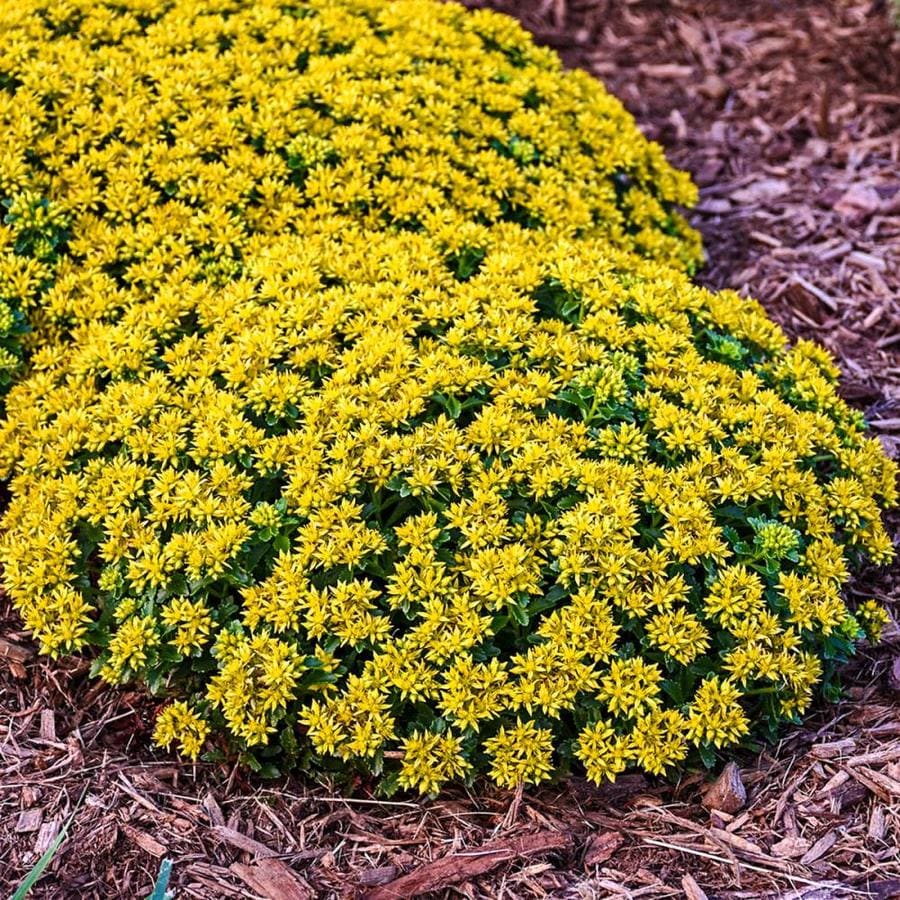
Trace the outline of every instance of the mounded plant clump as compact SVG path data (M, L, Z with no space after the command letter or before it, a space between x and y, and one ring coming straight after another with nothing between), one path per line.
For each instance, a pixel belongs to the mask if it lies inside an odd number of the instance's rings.
M801 714L862 635L876 636L885 615L873 602L849 611L840 595L853 563L892 558L879 509L896 501L896 469L836 392L837 371L825 351L805 341L792 348L757 303L690 283L698 243L670 207L692 193L600 87L583 75L565 75L506 18L428 2L201 4L4 9L16 37L0 49L5 122L19 122L21 160L4 166L53 223L54 247L7 254L7 264L43 266L45 280L30 299L30 369L7 396L0 462L13 491L0 542L5 586L46 653L95 652L95 672L112 683L138 680L165 696L155 739L191 755L237 747L248 765L271 773L275 764L382 774L382 786L430 790L486 771L501 786L538 782L575 765L598 783L634 766L656 774ZM26 153L22 109L31 105L39 135Z
M8 212L0 236L0 300L32 317L38 346L84 321L115 319L124 307L158 290L168 270L177 267L193 280L221 283L240 273L252 234L305 233L327 218L335 229L353 224L428 233L451 254L465 252L469 231L508 222L562 237L591 236L688 270L700 260L700 240L674 208L696 199L689 177L669 167L658 145L646 141L620 103L585 73L563 73L557 56L535 45L511 18L427 0L317 0L299 3L189 0L24 2L0 8L0 120L6 149L0 153L0 201ZM475 263L464 254L457 264L464 271ZM0 306L0 349L6 315Z

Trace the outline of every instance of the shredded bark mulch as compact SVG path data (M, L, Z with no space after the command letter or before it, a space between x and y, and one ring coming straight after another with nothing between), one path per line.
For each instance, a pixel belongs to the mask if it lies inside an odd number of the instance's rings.
M662 142L672 163L690 171L701 189L701 200L692 221L703 233L709 260L700 280L712 287L736 289L759 299L791 335L812 338L828 346L842 364L846 396L861 407L895 454L900 440L900 42L886 3L839 0L752 0L584 0L580 2L499 0L488 5L515 15L568 62L591 70L625 103L649 136Z
M893 625L880 647L864 649L846 670L847 700L821 709L778 745L735 760L712 788L706 773L688 774L677 786L632 775L600 790L578 780L522 794L484 788L476 797L456 790L435 801L377 801L362 782L352 797L298 779L250 780L238 768L188 765L148 749L154 704L138 692L112 690L90 681L84 660L52 664L37 658L18 620L0 602L0 888L13 890L74 815L65 840L32 896L39 898L148 897L163 858L174 861L172 885L178 897L349 898L384 900L417 896L606 898L900 898L900 631ZM900 456L900 40L885 3L853 0L498 0L490 4L519 17L544 42L603 79L679 166L690 169L702 190L693 221L704 233L709 259L702 281L757 296L793 336L811 337L827 345L841 363L846 398L863 410L891 455ZM859 596L880 598L898 618L900 574L865 570L849 590ZM897 541L900 515L888 522Z

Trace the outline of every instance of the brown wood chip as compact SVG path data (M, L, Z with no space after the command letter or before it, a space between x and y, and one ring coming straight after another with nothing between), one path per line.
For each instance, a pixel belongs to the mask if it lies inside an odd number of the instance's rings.
M824 856L837 841L838 837L837 831L830 831L814 843L810 849L802 856L800 861L802 865L807 865Z
M359 874L357 878L358 885L362 887L368 887L385 884L395 879L398 874L397 866L389 865L366 870Z
M808 852L811 846L810 841L804 838L796 836L789 836L775 843L771 848L772 855L781 859L795 859L801 857Z
M6 660L12 663L23 663L29 661L34 655L34 651L30 648L21 646L0 637L0 659Z
M55 742L57 739L55 720L55 712L51 709L45 709L41 711L40 724L40 736L43 740Z
M225 826L225 818L221 808L212 793L207 793L202 802L202 805L212 825L217 826Z
M884 839L886 831L886 820L884 808L879 805L872 808L867 828L867 835L870 840L879 841Z
M893 660L893 661L888 674L888 685L890 689L896 693L900 694L900 655Z
M642 64L639 68L641 73L653 78L670 79L686 78L690 76L695 72L693 66L665 63L660 64Z
M15 828L16 833L25 833L37 831L41 826L43 819L43 809L39 808L23 810L19 815Z
M33 853L38 857L47 851L59 833L61 826L61 822L58 818L41 824L33 849Z
M722 772L711 786L706 790L701 801L703 806L711 810L719 810L731 814L735 813L745 805L747 798L746 790L742 778L740 769L733 761L726 764Z
M544 831L502 841L495 841L467 853L453 853L423 865L384 886L378 887L364 895L367 900L403 900L447 887L491 871L503 863L516 859L562 850L571 850L573 837L565 833L553 831Z
M315 894L308 884L283 861L276 859L263 859L252 865L233 863L229 869L242 880L256 893L268 900L312 900Z
M709 828L709 834L714 840L727 845L734 851L740 854L747 854L753 856L764 857L768 856L763 849L758 845L739 836L718 828Z
M278 853L266 845L230 827L222 825L210 827L210 832L226 843L239 849L250 853L259 858L275 857Z
M693 876L689 874L685 874L681 879L682 886L686 900L708 900L708 896L699 885L696 881Z
M879 797L886 802L891 802L892 798L900 797L900 781L886 774L867 767L852 767L850 771L853 777Z
M157 858L162 858L168 854L168 848L144 831L123 823L121 826L122 830L132 842L149 854Z
M814 746L809 750L809 755L817 759L831 759L837 757L847 756L853 753L856 747L856 741L852 738L846 738L836 741L821 743Z
M624 842L624 838L620 832L608 831L593 836L587 846L584 858L584 867L589 868L607 862Z

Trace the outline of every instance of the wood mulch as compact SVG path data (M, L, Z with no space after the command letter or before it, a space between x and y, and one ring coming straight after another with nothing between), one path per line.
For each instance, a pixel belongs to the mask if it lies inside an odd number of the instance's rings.
M675 786L631 775L600 791L578 780L522 794L485 789L476 796L457 790L432 801L375 802L362 783L351 798L295 778L260 783L231 768L185 765L147 748L154 705L139 693L107 689L89 680L85 661L40 661L9 608L0 602L0 889L15 887L75 812L67 836L34 898L147 898L163 858L173 860L173 885L179 898L402 898L425 895L482 898L761 898L900 897L900 631L893 625L879 648L865 648L844 674L849 697L838 705L821 708L804 726L754 757L741 757L724 796L733 813L701 805L710 778L692 773ZM520 16L541 41L557 47L569 64L586 67L605 80L676 163L694 173L703 194L692 220L703 231L710 260L701 280L716 288L731 287L758 297L793 336L808 336L826 344L842 363L845 396L864 411L891 454L900 455L900 45L884 3L851 0L497 0L492 5ZM900 615L900 572L863 571L850 591L882 600ZM900 515L889 522L897 538Z
M560 52L566 63L593 71L626 104L648 136L662 143L672 163L691 172L702 193L692 222L703 233L709 263L699 279L713 288L731 288L758 298L790 334L823 342L842 363L845 396L859 405L896 455L900 440L900 29L891 26L887 4L862 0L548 0L497 0L484 4L520 17L529 29Z

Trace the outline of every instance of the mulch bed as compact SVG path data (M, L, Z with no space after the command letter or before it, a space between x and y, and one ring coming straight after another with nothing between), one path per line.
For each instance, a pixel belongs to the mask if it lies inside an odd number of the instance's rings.
M457 790L430 802L377 802L362 783L351 798L295 778L261 783L232 768L188 766L147 749L154 705L140 693L111 690L89 680L84 660L51 665L38 658L8 607L0 609L0 888L14 888L76 810L66 839L34 898L147 897L163 858L171 858L177 897L404 898L436 891L439 897L747 897L900 897L900 632L893 626L881 647L865 649L847 669L848 700L820 711L776 746L737 760L748 800L732 814L701 805L708 778L698 772L674 786L634 775L600 791L578 780L522 794L487 789L476 797ZM604 79L675 162L693 173L703 194L693 222L703 231L710 262L700 278L715 288L729 287L758 297L791 334L824 342L842 363L845 396L864 411L890 453L900 455L900 45L884 3L807 0L499 0L491 5L519 16L540 40ZM898 616L900 572L864 571L849 590L880 599ZM900 515L888 522L900 536Z

